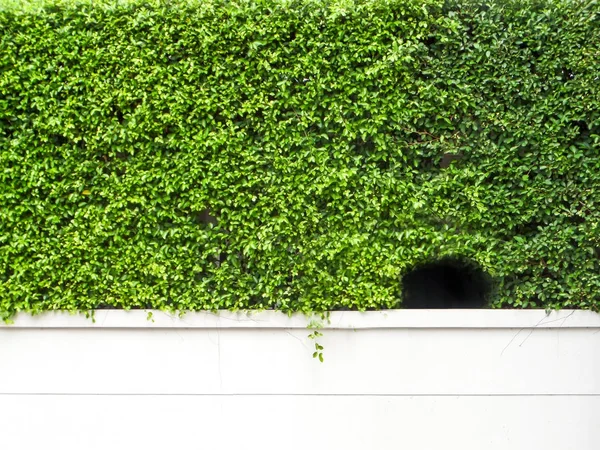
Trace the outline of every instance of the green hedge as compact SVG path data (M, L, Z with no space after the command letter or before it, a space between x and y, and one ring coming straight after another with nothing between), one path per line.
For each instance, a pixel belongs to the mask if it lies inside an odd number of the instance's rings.
M599 308L600 297L600 5L594 1L536 0L477 2L466 0L247 1L167 2L42 3L23 9L4 2L0 24L0 311L86 310L101 307L201 309L234 308L275 308L290 312L401 307L401 276L417 264L450 255L475 261L495 279L494 307Z

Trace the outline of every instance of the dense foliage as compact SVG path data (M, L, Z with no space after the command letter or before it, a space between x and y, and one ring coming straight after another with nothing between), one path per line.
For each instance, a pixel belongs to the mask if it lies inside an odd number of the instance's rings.
M600 297L600 5L594 1L536 0L477 2L466 0L245 1L169 2L133 0L125 3L45 2L34 8L5 7L0 13L0 311L85 310L99 307L200 309L253 308L310 311L401 307L401 276L417 264L450 255L475 261L497 281L492 306L599 308Z

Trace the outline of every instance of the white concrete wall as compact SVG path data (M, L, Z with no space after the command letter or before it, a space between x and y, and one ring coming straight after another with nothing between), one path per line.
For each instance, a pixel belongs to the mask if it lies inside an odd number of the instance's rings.
M547 316L543 311L442 310L430 311L409 310L362 313L333 313L322 329L325 363L312 359L314 342L308 338L307 319L299 315L291 318L275 313L194 313L180 319L155 311L151 323L143 311L98 311L95 324L83 317L59 313L17 317L13 325L0 325L0 448L9 450L164 449L335 449L586 450L600 450L600 315L582 311L560 311Z

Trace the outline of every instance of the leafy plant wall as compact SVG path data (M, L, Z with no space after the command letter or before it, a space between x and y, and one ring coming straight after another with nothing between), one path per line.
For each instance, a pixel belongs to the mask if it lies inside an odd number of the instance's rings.
M450 255L476 262L496 280L492 307L598 308L600 301L600 6L595 1L535 0L476 2L467 0L229 1L38 2L19 7L5 1L0 16L0 310L4 315L58 309L85 310L104 307L197 309L274 308L286 311L401 308L402 275L415 266Z

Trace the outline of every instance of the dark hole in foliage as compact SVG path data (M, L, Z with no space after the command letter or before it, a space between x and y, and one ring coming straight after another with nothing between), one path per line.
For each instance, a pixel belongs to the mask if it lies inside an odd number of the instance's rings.
M210 208L209 210L208 208L201 211L196 215L196 219L197 223L199 223L209 225L216 226L218 221L217 220L216 216L211 213Z
M535 234L539 232L545 225L543 221L534 218L529 221L519 224L514 227L514 234L523 236L527 236Z
M575 73L574 75L573 71L568 68L565 67L561 69L561 74L563 81L567 81L572 80L575 78Z
M59 134L52 134L50 137L50 141L56 146L61 146L66 144L70 141L64 136Z
M113 112L119 123L119 124L123 124L124 122L124 115L123 111L119 108L115 106L114 108L113 106Z
M570 145L574 145L578 143L588 141L591 133L596 134L589 127L586 121L580 121L572 121L572 127L576 128L577 136L571 141Z
M440 167L443 169L449 168L452 163L452 162L461 160L463 158L463 154L462 153L454 154L449 153L445 153L442 157L441 161L440 162Z
M571 215L568 220L571 223L579 225L585 223L587 218L581 215Z
M10 119L0 119L0 135L2 132L7 139L12 138L12 135L13 137L15 131L12 125L12 123Z
M134 110L138 107L142 105L143 102L142 99L137 99L131 102L129 109L133 111Z
M1 275L0 278L1 281L5 282L11 278L14 274L14 270L11 267L7 267L5 270L4 274Z
M434 46L438 41L437 36L433 35L429 35L424 41L425 46L428 48L430 48Z
M406 274L402 279L403 287L403 296L402 307L410 309L441 309L464 308L482 308L487 305L491 291L491 277L487 274L475 263L471 261L452 258L444 258L444 259L424 264L415 268Z
M354 146L357 151L362 153L368 156L371 153L375 150L375 144L372 138L368 137L365 141L362 137L358 137L354 142Z
M573 121L572 125L578 128L582 134L589 131L589 127L586 121L582 120L577 120L579 121Z

